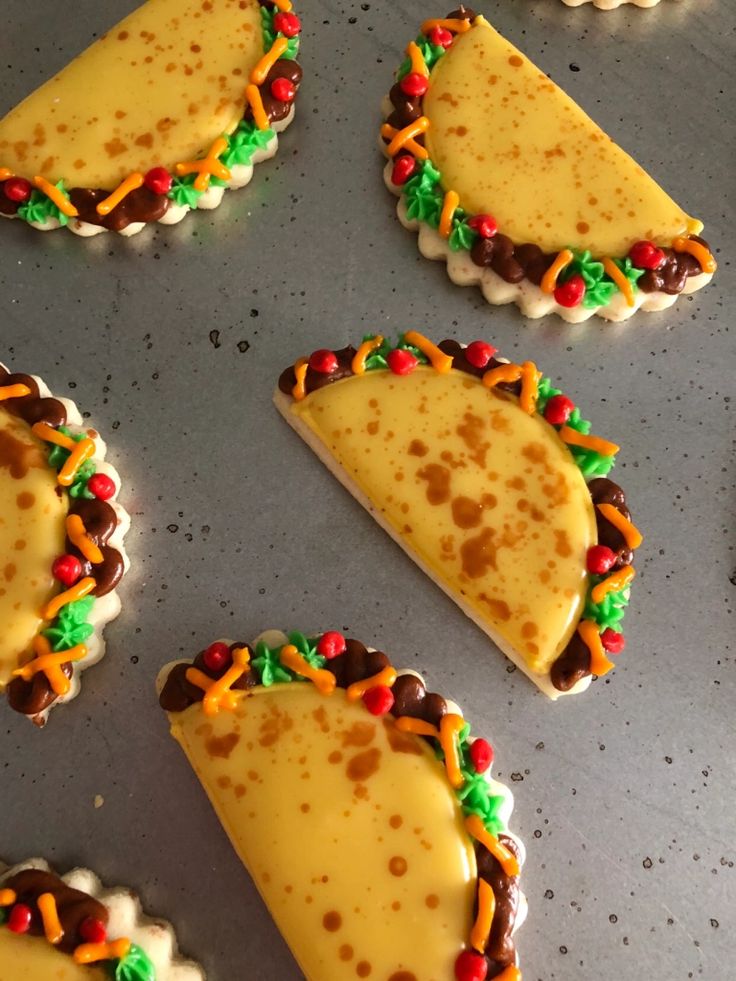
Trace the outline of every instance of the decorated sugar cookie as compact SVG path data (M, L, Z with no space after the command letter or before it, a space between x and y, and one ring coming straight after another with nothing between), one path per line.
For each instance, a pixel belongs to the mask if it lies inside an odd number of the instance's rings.
M38 377L11 372L0 364L0 551L4 567L0 576L0 692L4 691L11 707L43 726L53 705L70 700L79 692L81 671L104 656L102 629L119 614L120 604L116 588L129 564L122 542L129 525L129 516L116 500L121 478L105 460L106 446L97 431L86 426L75 404L67 399L54 397Z
M8 869L0 864L0 981L101 981L112 978L116 981L205 981L201 967L178 956L173 928L160 918L150 919L142 914L138 899L128 888L104 889L95 875L86 869L77 869L61 877L55 874L44 860L33 859Z
M562 393L531 361L514 364L495 358L495 348L481 340L464 347L450 339L436 346L419 332L408 331L393 345L380 336L367 336L359 347L317 351L282 372L274 399L278 410L338 479L392 537L529 678L550 698L587 688L592 675L603 676L615 666L611 658L623 649L622 621L634 576L633 555L642 538L632 521L622 489L607 477L620 447L590 432L591 426L569 396Z
M510 790L489 776L494 753L485 739L475 739L457 706L429 690L415 672L397 672L386 655L332 630L314 637L266 631L251 645L218 641L190 661L167 666L160 675L160 703L168 713L172 732L188 759L308 981L343 981L348 977L406 981L485 981L521 981L513 934L527 912L518 884L524 846L507 830L513 802Z
M418 38L410 43L385 107L380 143L389 159L384 172L388 187L399 196L398 215L403 225L418 232L419 249L426 257L446 261L449 278L461 285L479 285L489 304L516 303L528 318L555 312L569 322L580 322L595 314L609 320L624 320L640 309L650 311L668 308L681 292L691 293L709 283L717 264L701 234L703 223L687 214L551 80L483 18L462 7L445 18L424 21Z
M80 236L92 236L107 229L131 236L149 223L175 224L192 209L217 207L225 190L242 187L250 182L255 164L276 154L278 134L290 124L302 72L296 61L301 24L287 0L148 0L0 120L0 216L20 218L41 231L65 226Z

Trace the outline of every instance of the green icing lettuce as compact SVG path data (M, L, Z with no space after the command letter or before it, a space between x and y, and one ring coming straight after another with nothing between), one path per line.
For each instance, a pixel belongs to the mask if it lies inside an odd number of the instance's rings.
M27 222L45 223L48 219L56 219L62 227L67 225L70 219L40 190L34 188L29 199L18 208L17 215ZM68 194L64 186L64 181L60 180L55 186L68 200Z
M271 649L263 640L256 643L255 656L251 661L251 665L258 675L260 683L266 688L276 683L284 683L307 680L282 664L280 657L283 644ZM323 668L326 662L325 658L317 653L316 646L319 638L308 638L297 630L288 634L288 643L293 645L311 667L318 669Z
M88 622L95 600L93 596L89 595L79 600L69 603L61 608L51 627L46 628L41 631L42 635L48 638L54 651L63 651L85 642L94 631L93 626Z
M447 51L442 45L433 45L425 34L420 34L416 39L416 43L421 52L428 70L431 71L434 66ZM402 63L397 72L397 78L399 81L407 75L411 70L411 60L407 57Z
M487 830L495 836L507 830L507 826L502 819L501 814L505 799L503 795L494 794L488 780L488 774L476 773L470 755L470 726L467 722L458 735L458 743L460 759L460 768L465 783L455 792L465 817L473 815L480 817ZM444 753L436 740L434 748L437 759L444 762Z
M263 40L264 50L267 51L271 48L275 39L284 37L283 33L274 31L274 18L279 12L277 8L271 8L261 7L261 20L263 35ZM295 60L298 54L300 43L300 39L298 35L289 39L286 50L280 57L285 60Z
M413 354L421 364L428 364L429 360L418 348L406 342L402 333L395 344L393 344L385 338L380 346L372 352L366 359L365 366L368 371L388 368L388 355L394 350L406 350ZM362 341L372 340L375 335L365 335Z
M224 165L229 168L235 165L249 165L256 150L265 150L275 135L274 131L270 128L266 130L260 130L252 120L243 120L232 135L224 137L228 140L228 147L220 158Z
M114 981L156 981L156 971L153 963L144 950L135 944L131 944L129 951L124 957L107 962L107 972Z
M87 485L90 478L96 471L96 466L93 460L87 460L78 469L73 482L67 490L70 496L75 499L81 498L91 500L96 496L89 490ZM70 450L56 444L48 443L48 463L58 472L63 466L70 454ZM67 426L59 426L57 431L78 442L86 437L85 433L74 434Z
M589 575L589 588L582 619L594 620L600 628L600 632L610 629L620 633L623 619L630 600L630 590L628 586L621 590L607 594L600 603L596 603L592 600L591 593L594 586L606 577L602 576Z

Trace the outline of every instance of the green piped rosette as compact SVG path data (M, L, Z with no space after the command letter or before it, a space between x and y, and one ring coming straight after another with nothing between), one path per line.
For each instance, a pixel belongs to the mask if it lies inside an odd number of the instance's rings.
M45 224L48 220L55 220L62 226L66 226L70 220L68 216L57 207L51 199L38 189L34 189L31 193L29 199L18 208L17 216L29 223ZM55 186L65 198L69 197L64 185L64 181L60 180Z
M156 973L154 965L144 950L135 944L131 944L128 953L122 958L107 962L106 969L109 977L117 981L156 981Z

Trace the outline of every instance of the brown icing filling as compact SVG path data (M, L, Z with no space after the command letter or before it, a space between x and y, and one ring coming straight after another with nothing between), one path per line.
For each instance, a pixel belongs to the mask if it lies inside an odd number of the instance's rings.
M497 859L477 840L475 846L479 875L492 885L496 899L496 910L486 953L489 981L515 961L516 955L512 934L518 910L519 896L519 876L506 876ZM407 716L424 720L437 728L447 711L447 702L441 695L427 690L423 681L413 674L398 676L392 688L395 701L390 713L394 717ZM334 675L339 688L346 688L352 684L372 677L391 664L389 657L383 652L370 650L358 640L346 638L346 649L344 653L326 662L324 668ZM204 698L204 691L187 681L185 675L190 663L178 663L171 669L159 697L160 706L167 712L179 712ZM210 678L221 678L227 667L215 673L206 667L202 650L191 663ZM243 690L259 684L252 668L234 684L232 688ZM498 839L519 859L519 846L509 837L501 834ZM230 651L247 646L242 641L230 645Z
M124 569L122 553L107 544L117 526L116 512L109 503L96 498L91 500L79 499L70 501L69 513L81 516L90 539L102 549L103 562L93 566L70 541L66 540L66 551L81 559L83 576L93 575L97 584L91 595L100 597L112 591L121 579ZM22 419L30 426L42 421L55 428L67 423L67 415L63 402L51 397L40 397L37 383L31 376L19 373L11 373L0 366L0 386L23 384L31 390L29 395L7 400L2 403L2 409L12 415ZM40 671L30 682L17 677L10 681L6 688L8 702L13 709L40 722L37 718L57 697L44 674ZM67 662L61 668L70 679L73 672L72 662Z
M550 675L554 687L561 691L568 691L580 680L590 674L590 652L576 632L551 668ZM633 553L626 545L621 532L595 508L598 543L613 549L617 556L613 571L633 562ZM343 378L352 376L352 359L356 352L354 348L350 346L334 352L338 363L336 370L332 374L321 373L308 368L305 379L305 390L308 394ZM631 516L626 504L625 495L620 486L608 478L596 478L587 483L593 504L610 503L629 520ZM503 363L492 357L484 368L479 368L470 363L465 356L465 349L454 339L444 339L438 346L442 352L453 357L452 367L481 379L486 372ZM286 368L279 377L278 388L282 393L291 396L296 380L293 365ZM521 381L499 384L496 388L518 397L521 390Z
M85 919L91 918L100 921L106 926L109 918L108 910L102 903L82 891L70 887L59 877L53 873L38 869L25 869L2 881L3 888L13 889L17 896L17 902L25 904L32 909L32 917L29 933L34 936L44 936L43 923L37 907L38 897L47 892L54 896L60 921L63 931L63 936L56 948L70 955L78 945L85 941L78 930Z
M516 284L526 279L538 287L547 269L553 264L558 253L545 253L538 245L531 243L515 245L508 236L498 233L489 239L478 238L470 250L470 256L474 264L480 267L490 268L506 282ZM673 295L681 293L689 277L700 275L703 271L697 259L688 253L677 253L670 248L662 248L666 260L657 271L646 270L636 284L645 293L660 291ZM386 119L387 123L398 129L402 129L423 115L423 98L406 96L397 81L390 90L389 95L393 110ZM474 20L476 15L472 9L462 7L448 14L448 18ZM691 234L690 239L701 244L710 251L709 243L697 236ZM420 134L413 139L420 145L424 147L424 136ZM393 160L412 155L406 151L397 155Z
M166 194L156 194L144 185L129 194L104 217L96 211L97 205L110 195L110 190L74 187L69 190L70 201L78 211L78 220L114 231L120 232L133 223L148 223L160 220L170 207L171 201ZM272 67L263 82L258 86L266 115L270 122L281 122L289 113L294 102L283 102L274 98L271 92L271 83L277 78L286 78L298 89L304 72L295 60L279 59ZM9 216L16 215L22 204L8 198L4 191L4 182L0 182L0 213ZM253 120L252 109L247 105L243 116L244 120ZM269 0L258 0L261 7L274 8L275 4Z

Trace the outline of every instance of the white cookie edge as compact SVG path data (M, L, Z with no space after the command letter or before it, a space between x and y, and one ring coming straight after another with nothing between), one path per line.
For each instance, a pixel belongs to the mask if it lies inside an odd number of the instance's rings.
M67 426L75 435L81 432L92 437L95 443L95 453L92 459L96 466L96 472L103 473L114 481L115 493L108 502L114 509L117 520L117 526L107 543L121 554L124 565L123 578L130 568L130 561L124 546L124 540L131 523L130 515L117 500L121 485L121 479L116 469L105 460L107 449L106 443L97 431L85 423L77 405L71 400L54 394L39 376L31 375L38 387L40 397L55 399L63 404L67 414ZM104 627L119 615L122 608L117 588L95 600L89 622L94 628L94 632L85 642L88 652L84 659L74 662L70 690L66 695L58 697L49 706L36 716L29 716L40 728L45 725L50 712L58 705L69 702L77 696L81 689L80 674L103 658L106 646L103 635ZM0 361L0 368L10 369Z
M87 869L77 868L60 877L69 887L83 891L103 904L109 912L108 934L113 939L125 937L143 949L156 967L156 981L205 981L206 977L203 969L195 962L182 958L179 954L174 930L170 923L162 919L149 917L143 913L138 896L130 889L122 886L106 889L94 873ZM28 869L36 869L56 874L54 870L44 859L33 858L9 867L0 862L0 887L5 880L19 872Z

